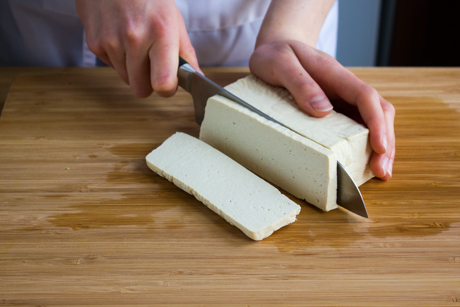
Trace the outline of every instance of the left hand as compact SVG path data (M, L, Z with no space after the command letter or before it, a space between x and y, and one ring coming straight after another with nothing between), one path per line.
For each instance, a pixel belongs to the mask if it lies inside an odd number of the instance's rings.
M357 107L363 120L369 129L371 146L374 151L370 161L370 166L374 175L384 180L390 179L392 175L393 164L395 156L395 143L394 124L395 110L392 104L385 100L375 89L363 82L329 55L296 40L286 40L264 43L257 46L250 60L250 68L252 73L271 85L284 87L290 92L300 108L308 114L317 117L323 117L330 113L333 107L329 100L341 99Z

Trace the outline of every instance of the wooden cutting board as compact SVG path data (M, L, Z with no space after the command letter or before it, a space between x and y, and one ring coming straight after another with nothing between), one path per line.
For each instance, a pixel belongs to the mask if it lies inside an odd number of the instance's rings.
M38 71L17 75L9 93L0 121L0 305L168 305L245 305L381 306L460 305L460 69L394 69L374 68L352 69L358 76L379 90L382 95L396 106L397 157L393 179L387 182L374 179L360 187L371 219L360 218L339 209L326 214L299 200L302 210L297 222L282 229L261 242L254 242L189 195L149 170L144 161L146 155L178 130L198 137L199 127L193 120L193 109L190 96L181 89L171 100L154 96L143 100L135 98L111 69L73 69ZM215 69L206 71L209 77L221 84L227 84L247 74L247 69Z

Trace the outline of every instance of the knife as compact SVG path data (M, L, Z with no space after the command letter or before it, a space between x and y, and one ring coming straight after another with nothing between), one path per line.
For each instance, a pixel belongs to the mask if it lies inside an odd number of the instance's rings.
M247 108L263 117L284 127L300 135L305 136L281 123L231 93L199 73L186 61L179 57L179 65L178 74L179 86L191 94L193 99L195 112L195 120L200 126L204 118L205 109L208 98L216 95L220 95L229 99ZM337 203L342 207L358 215L368 218L367 210L359 188L344 167L337 161Z

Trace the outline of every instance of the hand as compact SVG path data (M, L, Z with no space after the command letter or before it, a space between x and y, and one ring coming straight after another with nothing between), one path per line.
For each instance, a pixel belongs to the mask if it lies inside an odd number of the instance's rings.
M77 11L84 26L89 49L103 61L114 68L118 73L125 83L129 84L134 94L139 97L147 97L154 91L161 96L169 97L175 93L178 83L177 77L178 61L179 54L195 68L199 70L195 52L188 37L183 19L173 0L156 1L142 0L76 0Z
M341 65L332 57L314 48L295 40L287 40L266 43L258 45L250 60L250 68L252 73L271 85L286 87L290 92L300 108L310 115L317 117L324 117L332 111L330 100L341 99L358 108L362 118L370 131L370 142L374 152L370 161L370 166L374 175L384 180L391 179L395 153L395 145L394 124L395 110L392 104L387 101L373 88L366 84Z

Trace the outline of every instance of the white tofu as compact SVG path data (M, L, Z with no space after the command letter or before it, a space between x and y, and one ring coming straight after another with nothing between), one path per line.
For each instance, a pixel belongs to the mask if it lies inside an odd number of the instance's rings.
M250 170L272 183L282 188L298 198L303 199L325 211L337 208L336 197L337 178L336 173L337 161L334 152L306 138L301 136L282 126L270 121L222 96L214 96L207 101L204 120L201 126L200 139L227 155Z
M315 118L304 113L298 106L290 94L286 89L269 85L252 75L251 75L227 86L226 89L273 118L317 143L320 144L336 153L337 160L343 165L350 174L358 186L366 182L374 176L370 169L368 162L372 154L372 150L368 140L369 130L360 124L344 115L333 111L324 118Z
M178 187L194 196L212 210L221 216L228 222L237 227L253 240L261 240L271 235L274 231L295 221L296 215L300 213L300 206L282 194L274 187L233 160L207 144L193 137L183 133L176 133L168 139L160 146L151 152L146 158L147 164L153 171L171 181Z
M325 211L337 208L336 198L337 182L337 160L341 162L359 186L374 176L367 165L372 152L368 139L368 129L349 118L335 111L323 118L316 118L306 115L297 105L287 90L269 85L253 76L249 76L225 87L229 91L275 119L303 135L299 135L279 125L267 120L246 108L220 96L211 97L208 101L200 133L200 139L221 151L253 172L287 191L293 195L310 203Z

